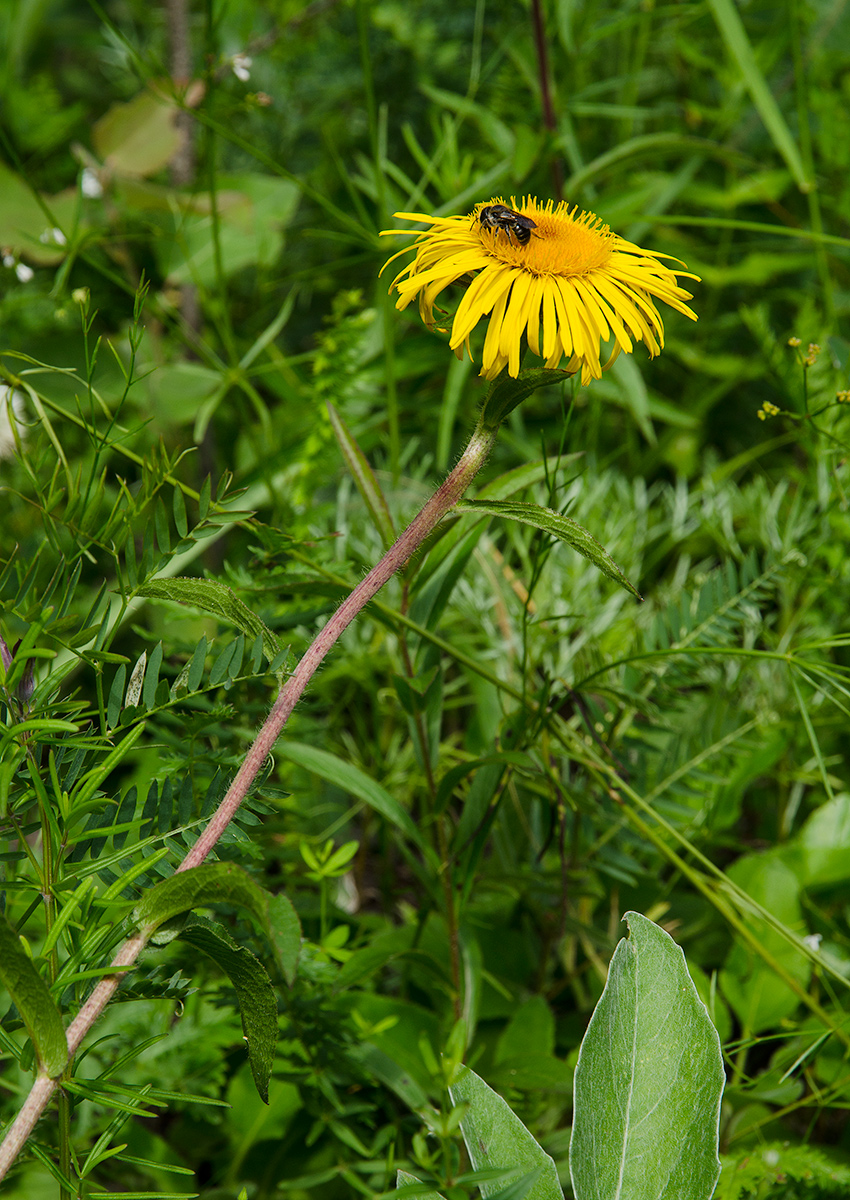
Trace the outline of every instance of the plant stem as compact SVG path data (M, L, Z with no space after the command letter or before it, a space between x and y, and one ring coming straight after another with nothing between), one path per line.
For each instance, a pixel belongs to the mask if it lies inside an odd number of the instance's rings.
M460 499L485 462L495 440L498 426L481 418L455 468L385 555L343 602L311 644L286 683L225 796L201 836L177 868L178 873L201 865L230 823L314 673L342 633L385 583L416 553L432 530ZM98 982L67 1030L69 1052L72 1057L118 987L121 978L146 945L147 935L139 932L120 946L110 967L114 973ZM0 1182L4 1178L52 1096L58 1081L39 1074L25 1103L0 1146Z
M495 430L483 430L478 426L457 465L415 518L380 561L351 593L317 636L300 661L284 687L228 791L204 832L177 870L186 871L203 862L238 809L257 773L270 752L301 695L328 652L354 618L384 585L412 556L443 517L460 499L486 459L495 437Z

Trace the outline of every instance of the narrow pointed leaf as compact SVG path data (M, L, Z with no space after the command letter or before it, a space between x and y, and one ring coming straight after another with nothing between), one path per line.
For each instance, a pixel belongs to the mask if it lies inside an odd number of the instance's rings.
M770 86L760 68L740 16L732 0L709 0L709 7L728 50L737 64L755 106L778 152L782 155L798 186L804 192L811 191L812 183L808 178L797 143L777 103Z
M290 987L295 979L301 946L301 925L291 901L282 893L268 897L267 913L268 927L267 932L283 975Z
M580 1051L575 1077L574 1120L570 1151L570 1165L575 1200L709 1200L721 1169L717 1151L720 1104L725 1079L718 1035L688 973L683 952L665 932L642 915L632 912L625 914L631 935L618 944L611 962L606 987L593 1014Z
M179 938L205 953L227 974L236 992L253 1078L261 1099L268 1104L268 1085L273 1063L278 1031L276 996L267 972L258 959L246 948L238 945L221 926L200 918L195 918L178 934Z
M359 769L330 753L306 744L288 741L279 744L277 751L281 756L348 792L371 807L418 845L423 846L424 842L419 830L408 813L391 794L376 781Z
M564 1200L554 1161L541 1147L504 1100L470 1069L463 1068L458 1080L449 1090L454 1105L465 1101L470 1105L461 1122L461 1129L470 1159L475 1170L500 1169L513 1173L521 1169L524 1175L540 1172L524 1194L531 1200ZM508 1180L497 1179L480 1183L481 1194L485 1199L503 1190Z
M333 430L350 472L380 534L384 544L388 548L393 544L396 536L388 505L372 469L361 449L348 427L331 403L327 401L327 408Z
M4 915L0 912L0 979L16 1006L34 1046L36 1056L42 1070L51 1078L59 1076L67 1065L68 1053L65 1029L60 1014L53 1001L47 986L23 948L19 938Z
M417 1177L398 1168L396 1185L398 1189L419 1185L423 1190L415 1192L408 1193L410 1200L444 1200L444 1197L438 1192L434 1190L424 1190L427 1186L420 1181Z
M570 518L545 507L529 503L509 501L466 501L456 506L459 511L505 517L532 526L559 538L585 557L607 577L639 599L640 595L607 552L592 536L589 532Z

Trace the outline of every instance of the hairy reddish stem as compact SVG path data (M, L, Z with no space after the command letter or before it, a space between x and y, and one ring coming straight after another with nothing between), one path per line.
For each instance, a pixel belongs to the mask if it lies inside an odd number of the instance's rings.
M308 648L282 690L221 803L206 828L176 870L182 872L201 865L232 820L297 703L320 664L349 624L395 573L406 564L443 517L459 501L485 461L494 442L497 430L480 421L457 465L386 554L347 597ZM72 1056L115 992L125 971L131 967L148 941L148 934L140 931L121 945L111 964L112 973L97 984L67 1030L69 1055ZM59 1083L39 1073L27 1099L0 1146L0 1182L25 1143Z

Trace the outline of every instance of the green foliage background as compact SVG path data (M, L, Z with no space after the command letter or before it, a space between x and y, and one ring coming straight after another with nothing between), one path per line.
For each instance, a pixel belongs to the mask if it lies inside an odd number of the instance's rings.
M280 1032L266 1107L252 1082L232 980L185 938L148 951L78 1056L63 1122L44 1121L8 1195L55 1196L57 1162L81 1193L333 1198L391 1190L398 1165L461 1195L464 1165L439 1056L462 1057L512 1104L568 1177L572 1068L628 908L662 922L680 942L727 1051L719 1197L846 1194L850 843L847 412L850 213L850 18L844 1L504 4L218 2L179 4L19 0L1 7L3 124L0 151L0 321L3 638L16 655L4 682L0 806L4 907L66 1015L75 1013L143 889L170 875L236 769L284 674L384 543L345 466L324 403L332 401L375 470L398 531L461 450L483 392L479 381L411 311L398 315L377 270L399 241L378 240L397 211L464 212L488 196L562 196L597 213L624 237L681 258L696 275L697 326L670 312L663 356L625 358L589 389L539 391L510 416L480 483L490 498L544 502L590 529L645 597L640 604L567 548L526 527L467 512L451 523L347 633L310 688L248 802L216 852L295 904L307 940L290 989L259 932L236 907L215 909L232 942L255 952L274 979ZM11 1119L28 1087L33 1054L17 1012L2 1000L3 1119Z

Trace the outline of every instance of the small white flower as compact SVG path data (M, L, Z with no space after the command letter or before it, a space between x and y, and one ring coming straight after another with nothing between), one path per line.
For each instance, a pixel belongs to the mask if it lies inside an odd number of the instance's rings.
M822 938L822 934L811 934L806 936L802 939L805 946L814 952L818 952L819 951Z
M39 241L44 244L51 243L62 246L66 245L66 239L61 229L54 227L46 229L40 234Z
M100 198L103 194L103 187L97 174L90 166L83 169L81 180L81 190L84 197L95 199Z
M25 263L19 262L14 269L17 277L20 282L25 283L31 281L34 275L34 271Z
M14 455L16 448L13 427L13 423L17 424L22 421L24 414L24 398L22 393L4 384L0 384L0 459L10 458Z
M250 56L240 53L233 55L231 62L233 73L241 82L247 82L250 77L250 69L253 60Z
M7 268L13 268L16 264L16 260L14 256L10 253L4 253L2 258L3 266Z

